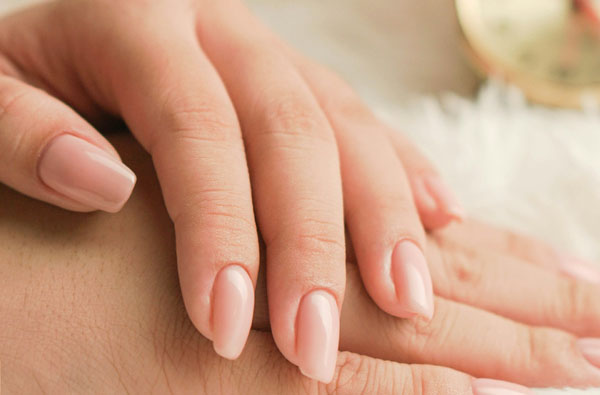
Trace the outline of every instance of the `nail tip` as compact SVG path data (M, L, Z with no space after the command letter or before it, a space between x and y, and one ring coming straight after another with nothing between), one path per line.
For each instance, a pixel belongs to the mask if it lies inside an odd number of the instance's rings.
M493 379L479 378L472 380L472 390L474 395L498 395L502 394L507 395L532 395L535 393L530 388L517 384L505 381L497 380Z
M445 211L448 216L449 216L454 220L459 222L463 222L464 221L466 217L466 213L464 209L460 206L456 206L454 207L447 207Z
M236 360L241 354L242 350L229 349L226 347L219 347L214 341L213 343L213 348L216 353L223 358L230 360Z
M299 366L299 369L302 374L308 378L314 380L318 381L322 383L329 384L333 379L333 377L334 373L329 374L325 375L320 372L310 372Z

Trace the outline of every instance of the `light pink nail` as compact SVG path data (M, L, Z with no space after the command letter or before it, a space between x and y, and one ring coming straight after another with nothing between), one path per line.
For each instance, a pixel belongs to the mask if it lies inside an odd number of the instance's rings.
M136 176L132 171L116 158L98 147L82 139L69 134L63 134L53 139L46 148L40 159L38 169L40 177L45 184L59 193L91 208L103 210L109 212L118 212L130 197L136 181Z
M213 347L218 354L229 359L236 359L243 350L250 331L252 321L254 304L254 291L253 284L247 272L241 267L237 265L231 265L222 269L216 277L213 288L213 321L212 325L213 337Z
M434 311L432 282L431 277L426 260L420 248L414 243L408 240L403 240L396 245L392 254L391 274L395 285L397 299L405 311L407 317L419 315L431 320Z
M336 363L339 339L339 309L333 296L328 292L321 290L315 290L305 295L300 303L297 318L297 342L298 366L304 375L328 384L333 378Z
M600 338L582 338L577 341L577 344L581 352L590 363L596 367L600 369Z
M439 209L458 220L463 220L465 216L465 212L461 204L451 190L439 177L434 176L432 177L428 177L424 179L425 187L437 205Z
M503 381L487 379L475 379L472 383L473 394L476 395L532 395L535 393L530 389L520 385Z
M560 263L560 271L564 274L571 277L600 285L600 267L596 266L584 260L566 255L559 255Z

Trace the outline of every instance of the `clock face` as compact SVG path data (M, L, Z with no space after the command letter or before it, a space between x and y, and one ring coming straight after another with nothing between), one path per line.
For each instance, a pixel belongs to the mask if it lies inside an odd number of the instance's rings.
M566 86L586 88L600 86L600 0L456 0L457 11L463 32L467 41L477 56L487 65L488 71L499 70L507 74L516 73L522 78L536 79Z

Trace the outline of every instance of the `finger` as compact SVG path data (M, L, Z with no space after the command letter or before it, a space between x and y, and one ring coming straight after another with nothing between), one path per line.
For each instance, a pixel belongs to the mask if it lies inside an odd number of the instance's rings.
M466 247L440 235L431 240L428 253L436 294L440 296L491 311L521 322L533 325L550 326L570 331L580 336L600 336L600 288L590 283L569 278L539 266L528 264L517 258L492 252L486 249Z
M453 221L462 222L466 215L464 209L450 187L445 183L434 167L417 146L412 143L409 139L398 131L382 123L382 129L386 130L391 141L409 176L410 183L421 218L426 228L431 230L445 227Z
M271 327L275 341L285 357L298 366L303 373L320 381L329 382L333 376L339 333L339 311L343 298L345 278L345 252L342 191L337 149L333 132L310 91L284 57L267 45L259 31L248 25L245 14L232 12L232 4L220 1L209 19L199 22L199 37L211 60L219 70L236 107L244 135L259 227L266 244L267 256L267 282Z
M289 48L282 45L290 56L323 106L334 127L344 133L350 128L361 128L363 133L371 136L375 131L387 136L403 165L410 184L415 203L424 226L428 229L436 229L444 227L453 221L461 221L464 217L464 210L452 192L445 184L433 166L420 150L405 137L375 117L365 104L361 101L349 86L337 76L321 66L310 61ZM357 124L352 122L358 119L364 121Z
M124 165L113 147L91 126L66 105L42 91L12 78L0 75L0 181L27 195L70 210L79 211L103 210L109 212L118 212L131 195L136 179L134 173Z
M476 308L436 297L436 312L432 320L427 323L420 319L400 319L385 314L370 300L361 286L358 274L349 264L346 300L342 313L340 349L368 355L377 358L407 363L428 364L446 366L475 376L506 380L534 386L587 386L600 384L600 370L592 365L594 352L598 345L592 341L582 342L572 335L555 329L527 326Z
M514 384L492 380L474 379L467 375L444 367L421 365L408 365L376 359L348 352L342 352L338 354L333 381L329 384L319 383L303 377L276 351L269 335L253 332L250 337L247 350L235 366L230 363L218 368L218 374L212 374L211 379L215 384L208 391L251 394L277 393L294 394L355 394L359 393L372 394L399 394L422 395L443 393L485 395L501 393L510 390L510 395L533 394L529 389ZM236 380L230 380L223 386L223 377L232 377ZM265 371L264 366L271 367ZM232 381L235 387L231 388Z
M234 109L216 72L199 47L191 25L181 22L192 15L178 15L174 22L170 19L150 24L131 41L121 40L119 67L113 76L117 106L136 137L152 155L168 212L175 226L179 276L184 301L191 320L202 334L213 341L214 349L223 357L235 359L243 349L250 328L254 302L253 287L258 267L258 243L243 143ZM140 46L140 35L153 42L152 46ZM169 31L169 36L157 33Z
M433 311L433 295L429 271L423 252L425 244L424 231L416 210L411 190L402 165L391 146L388 138L382 131L372 114L348 88L332 79L326 74L305 73L305 78L315 93L336 133L340 155L344 193L345 217L363 280L367 290L379 307L390 314L401 317L421 316L431 318Z
M474 247L478 246L481 250L493 250L499 253L515 257L536 265L560 272L568 276L600 285L600 270L597 265L564 252L559 251L542 241L504 229L493 227L477 221L469 220L461 224L457 224L443 233L445 238L465 242Z

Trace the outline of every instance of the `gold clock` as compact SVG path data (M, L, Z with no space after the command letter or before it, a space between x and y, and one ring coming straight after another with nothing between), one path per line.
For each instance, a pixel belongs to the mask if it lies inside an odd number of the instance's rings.
M521 88L530 100L548 105L567 107L580 107L583 103L591 101L600 104L600 0L456 0L456 10L466 46L468 56L476 68L487 75L498 75Z

